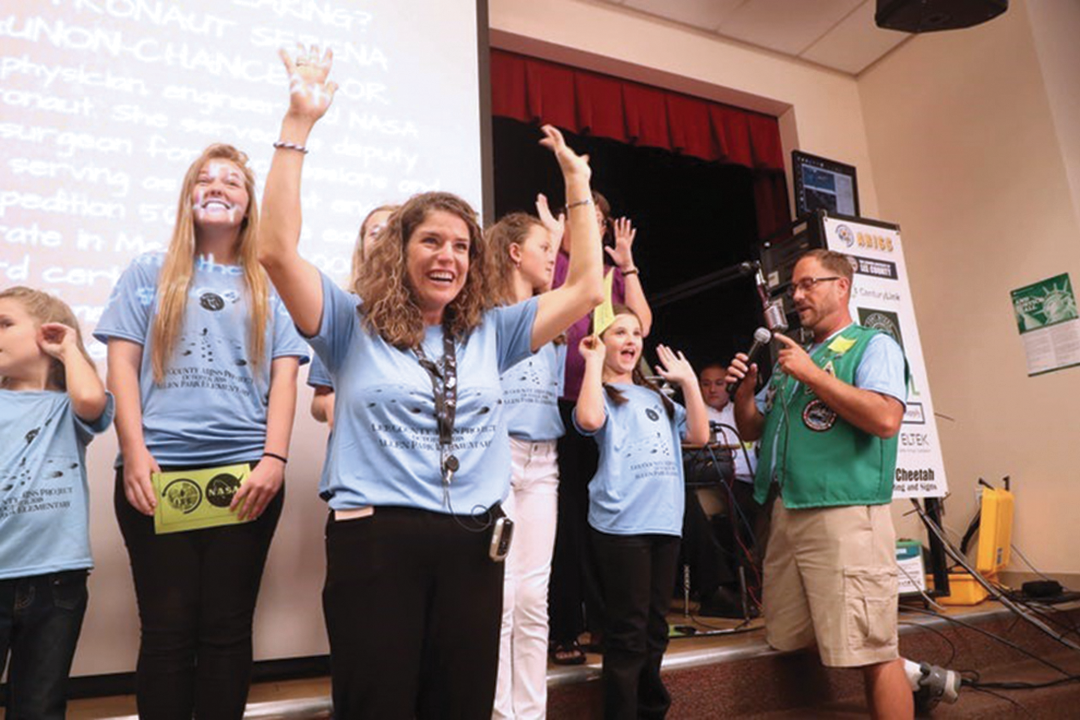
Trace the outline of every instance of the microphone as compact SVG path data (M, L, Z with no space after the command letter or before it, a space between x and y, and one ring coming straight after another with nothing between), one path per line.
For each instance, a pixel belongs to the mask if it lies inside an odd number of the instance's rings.
M774 333L778 332L782 333L788 330L788 324L783 310L781 301L776 300L771 302L765 307L764 316L768 330Z
M758 262L756 266L755 281L759 297L762 304L764 317L767 329L771 332L785 332L789 327L784 313L782 300L778 298L773 300L769 300L769 288L761 266Z
M753 342L747 354L748 355L747 366L753 363L756 356L760 353L761 349L767 346L772 341L772 333L766 328L760 327L755 330L753 337ZM729 397L733 398L741 383L741 379L728 384L726 388Z

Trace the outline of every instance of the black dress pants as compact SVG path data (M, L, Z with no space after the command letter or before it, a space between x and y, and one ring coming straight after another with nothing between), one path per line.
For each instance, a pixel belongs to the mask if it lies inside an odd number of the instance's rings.
M679 537L666 535L611 535L592 530L593 544L597 555L605 601L604 653L602 675L604 715L607 720L636 720L640 718L664 718L672 700L661 679L660 667L668 642L668 627L666 615L670 605L680 542Z
M455 516L415 509L378 507L371 516L336 522L332 513L326 528L327 575L322 599L331 650L332 693L336 720L367 718L382 720L443 718L457 720L490 720L497 674L504 563L493 562L487 553L492 530L479 528L479 517Z

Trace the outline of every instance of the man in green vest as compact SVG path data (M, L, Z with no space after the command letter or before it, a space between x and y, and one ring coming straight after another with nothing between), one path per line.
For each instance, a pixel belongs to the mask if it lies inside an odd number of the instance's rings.
M890 336L853 323L849 310L853 271L846 255L821 249L804 254L794 268L790 293L802 325L814 333L813 343L807 350L785 336L775 335L781 347L770 383L755 397L758 368L740 353L728 369L726 381L741 383L734 397L736 423L744 441L762 440L754 497L761 504L771 494L776 496L764 565L763 610L768 644L783 651L816 645L826 666L860 668L864 676L868 703L875 718L913 718L913 691L898 653L895 537L890 512L899 433L906 403L907 365L901 349Z

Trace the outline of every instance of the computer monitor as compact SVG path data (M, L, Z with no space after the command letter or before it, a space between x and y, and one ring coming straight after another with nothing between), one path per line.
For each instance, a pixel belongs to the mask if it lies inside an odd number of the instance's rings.
M796 203L796 215L800 217L819 209L825 210L829 215L859 216L859 205L856 170L853 166L794 150L792 154L792 162Z

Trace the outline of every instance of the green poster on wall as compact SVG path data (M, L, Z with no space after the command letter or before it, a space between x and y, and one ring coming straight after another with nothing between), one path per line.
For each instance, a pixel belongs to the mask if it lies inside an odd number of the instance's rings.
M1080 364L1080 315L1068 274L1062 274L1013 290L1011 294L1015 319L1025 347L1029 376L1036 375Z
M1077 305L1068 274L1062 274L1015 290L1011 293L1016 320L1021 333L1078 318Z

